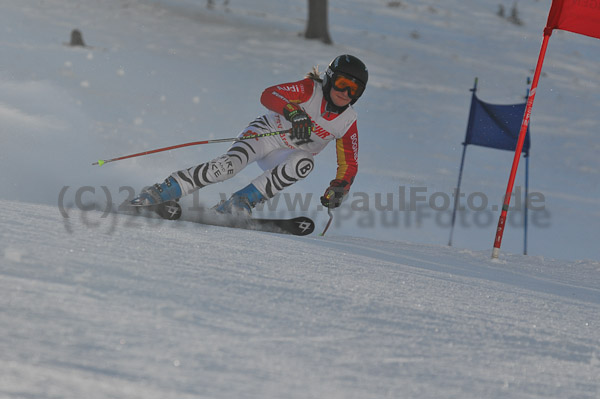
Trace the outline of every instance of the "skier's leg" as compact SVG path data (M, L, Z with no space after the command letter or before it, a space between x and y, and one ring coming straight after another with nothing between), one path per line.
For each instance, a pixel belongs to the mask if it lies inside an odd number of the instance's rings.
M221 213L229 213L246 215L250 215L254 206L259 203L272 197L277 193L287 187L304 178L312 171L314 164L313 158L311 154L303 150L280 149L270 153L265 157L259 160L259 165L265 169L269 166L274 164L276 166L266 170L263 174L252 181L252 183L232 195L229 200L223 202L214 209Z
M259 165L266 171L251 182L267 199L275 196L278 192L307 177L314 167L314 163L313 156L308 152L301 150L282 149L273 152L259 161Z
M247 140L237 142L231 146L227 153L208 162L172 173L163 183L158 183L145 189L135 198L130 202L134 205L153 205L171 200L175 200L207 185L224 181L234 176L251 163L278 147L278 143L270 137L265 137L258 140ZM260 133L251 125L243 131L239 136Z
M188 194L207 185L223 181L233 177L249 164L264 157L268 154L281 148L282 144L278 138L269 136L258 139L251 139L237 142L233 144L226 154L211 161L186 169L175 172L171 176L181 187L182 195ZM275 121L266 114L257 118L253 121L241 132L238 137L274 132L278 130L278 126Z
M224 181L233 177L248 165L262 155L265 140L259 141L245 141L237 142L223 155L208 162L197 165L193 167L174 172L171 176L181 186L182 195L186 195L196 190L208 185Z

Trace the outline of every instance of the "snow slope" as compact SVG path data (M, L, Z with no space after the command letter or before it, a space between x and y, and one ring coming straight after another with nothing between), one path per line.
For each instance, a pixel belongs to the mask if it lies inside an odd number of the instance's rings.
M260 0L231 1L227 9L219 2L214 10L206 10L203 2L188 0L43 1L1 1L0 72L1 168L12 172L0 174L0 198L55 205L61 188L69 185L71 201L77 187L108 187L115 198L123 185L135 190L163 179L173 171L213 158L226 151L226 144L188 148L99 167L89 166L94 160L203 139L235 136L251 119L265 111L257 100L264 87L302 77L315 63L323 67L335 56L349 51L367 61L371 75L368 89L356 108L359 114L360 146L360 171L347 204L338 214L335 234L443 245L448 242L451 204L443 199L451 196L456 184L473 78L479 77L479 96L494 103L520 103L527 89L526 80L535 64L550 1L521 1L518 5L523 27L496 16L499 2L472 0L389 1L335 0L330 1L332 47L298 37L305 25L306 0L271 2ZM600 168L597 109L599 105L598 40L558 31L552 36L532 118L531 191L541 196L543 209L530 213L529 254L564 259L598 259L597 232L600 228ZM472 250L490 249L512 159L511 153L469 146L462 190L475 202L460 214L453 245ZM281 203L272 213L310 211L319 221L327 217L318 208L318 198L335 173L333 146L316 158L316 168L311 177L288 190L288 195L302 195L303 209ZM211 206L261 172L252 166L229 182L202 190L202 201ZM512 253L523 252L522 212L511 212L502 250ZM88 48L65 47L73 28L81 29ZM402 188L408 204L411 188L420 198L407 213L400 208ZM517 186L523 186L522 166L517 177ZM509 11L513 2L502 2Z
M491 262L488 251L474 252L444 247L353 238L300 238L202 225L189 222L170 222L112 214L104 218L101 212L69 210L67 220L53 206L0 201L0 214L3 226L0 238L0 309L0 397L11 398L299 398L599 398L600 349L597 323L600 318L600 265L596 262L558 262L537 257L507 256L501 261Z
M473 78L479 76L479 93L486 102L521 102L538 50L550 1L523 1L518 6L526 25L517 27L495 15L499 2L472 0L389 1L330 0L332 47L298 37L305 24L306 1L231 0L226 10L219 1L213 11L194 0L0 0L0 397L21 398L600 398L600 266L598 258L600 145L597 134L600 79L598 41L559 31L553 35L532 118L532 190L544 195L545 210L531 215L529 256L514 255L523 249L517 211L506 232L500 261L489 260L499 203L508 177L511 153L469 147L463 185L464 193L482 193L490 202L485 209L461 213L452 249L448 247L448 209L436 212L426 200L452 191L456 182ZM170 172L218 156L226 145L194 147L92 168L94 160L207 138L230 137L263 111L257 98L265 86L302 77L314 63L324 66L335 56L348 51L367 61L371 75L368 89L359 103L360 171L350 199L335 215L335 223L326 235L301 238L104 213L106 204L119 205L144 186L162 179ZM262 216L306 214L316 219L320 231L327 219L317 200L335 172L333 147L317 157L314 174L256 213ZM260 172L252 165L235 178L182 201L185 208L217 202ZM411 189L427 198L413 211L400 212L399 205ZM79 27L89 48L65 47L71 29ZM379 210L390 196L393 211Z

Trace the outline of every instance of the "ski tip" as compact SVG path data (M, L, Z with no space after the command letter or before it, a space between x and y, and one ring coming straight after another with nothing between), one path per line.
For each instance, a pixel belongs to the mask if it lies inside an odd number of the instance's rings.
M315 228L315 224L313 220L307 217L298 217L293 219L295 223L296 227L295 235L303 235L301 236L312 234Z

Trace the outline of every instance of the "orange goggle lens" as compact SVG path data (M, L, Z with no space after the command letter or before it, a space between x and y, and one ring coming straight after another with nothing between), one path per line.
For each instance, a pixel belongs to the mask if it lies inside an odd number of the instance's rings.
M347 91L350 97L354 99L360 97L364 89L363 85L350 78L343 75L336 75L333 86L336 90L341 91Z

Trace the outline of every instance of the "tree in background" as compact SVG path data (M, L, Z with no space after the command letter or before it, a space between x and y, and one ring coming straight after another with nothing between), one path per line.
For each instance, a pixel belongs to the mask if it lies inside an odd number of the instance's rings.
M333 44L328 31L328 0L308 0L308 18L307 27L304 36L308 39L318 39L327 44Z
M215 1L213 0L207 0L207 8L212 9L213 9L215 5ZM223 6L227 9L229 2L229 0L224 0L223 2Z

